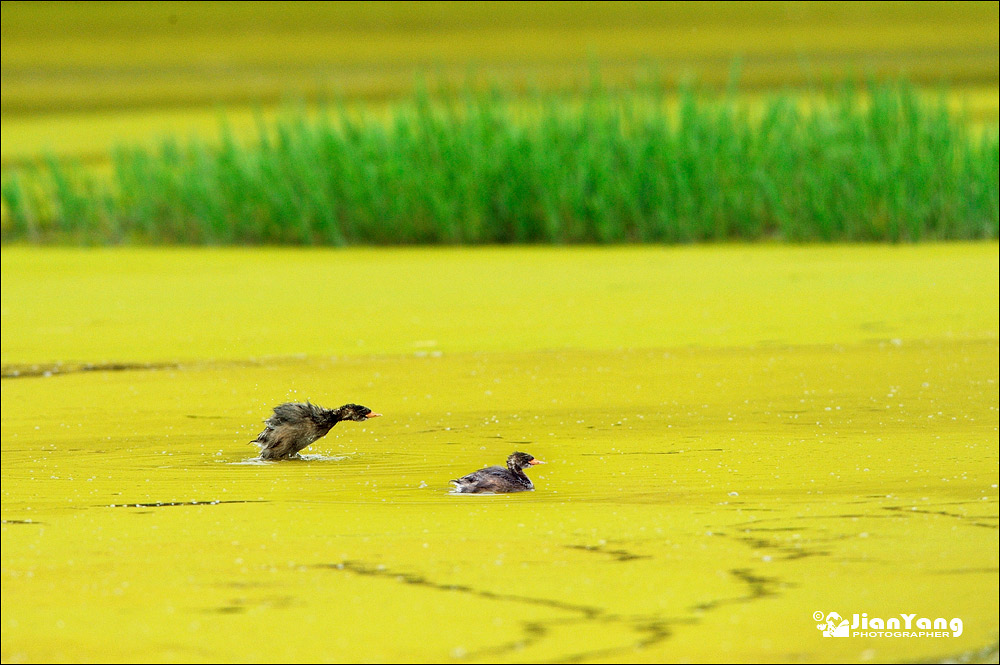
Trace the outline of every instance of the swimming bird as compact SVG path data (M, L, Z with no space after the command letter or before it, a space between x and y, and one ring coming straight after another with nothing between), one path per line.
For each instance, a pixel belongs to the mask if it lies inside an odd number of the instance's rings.
M504 493L534 490L533 482L522 471L527 467L545 463L528 454L521 452L515 452L507 458L507 468L496 466L487 467L458 479L448 481L455 484L454 493Z
M341 421L355 421L362 422L381 415L364 406L353 404L347 404L335 409L327 409L307 402L303 403L285 403L275 407L273 415L265 421L265 428L253 442L261 448L260 458L266 460L276 460L289 459L297 456L298 452L328 433L331 428Z

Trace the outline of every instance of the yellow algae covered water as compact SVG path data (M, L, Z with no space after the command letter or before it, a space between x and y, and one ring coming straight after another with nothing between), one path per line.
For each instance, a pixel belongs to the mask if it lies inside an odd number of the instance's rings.
M722 661L879 662L997 658L998 247L988 243L920 246L287 251L283 250L49 250L11 248L3 250L2 531L2 656L4 661L424 661L489 662ZM376 421L340 424L296 462L254 463L251 441L273 405L291 399L332 406L356 401L386 414ZM528 470L537 491L501 496L449 495L447 480L502 460L518 449L548 462ZM943 619L950 626L931 635L825 637L817 627L831 612L870 619Z

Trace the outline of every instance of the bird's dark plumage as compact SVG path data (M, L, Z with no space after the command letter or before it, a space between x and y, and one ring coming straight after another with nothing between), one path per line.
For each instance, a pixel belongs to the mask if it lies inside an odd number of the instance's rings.
M261 447L260 458L266 460L280 460L295 457L301 450L328 433L330 429L342 420L362 421L381 415L372 412L369 408L355 404L347 404L337 409L327 409L308 402L304 403L284 403L274 408L274 414L265 421L265 428L254 442Z
M496 466L487 467L458 479L448 481L455 484L454 493L505 493L525 491L534 489L533 482L522 472L526 467L543 463L527 453L515 452L507 458L507 468Z

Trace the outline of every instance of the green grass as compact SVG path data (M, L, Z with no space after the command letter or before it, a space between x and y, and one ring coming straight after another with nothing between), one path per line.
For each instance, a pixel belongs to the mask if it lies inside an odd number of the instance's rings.
M54 158L36 167L11 171L1 184L6 213L3 242L77 243L373 245L412 244L689 242L776 239L795 241L903 241L996 238L998 234L998 143L996 133L971 134L965 120L900 83L843 87L810 106L788 95L753 104L734 94L721 97L685 90L675 105L666 103L660 87L637 85L632 93L612 93L596 85L574 100L547 94L517 98L502 91L419 94L381 114L332 108L315 115L297 113L261 127L256 141L241 142L225 129L219 143L167 141L158 150L124 149L115 152L111 180Z

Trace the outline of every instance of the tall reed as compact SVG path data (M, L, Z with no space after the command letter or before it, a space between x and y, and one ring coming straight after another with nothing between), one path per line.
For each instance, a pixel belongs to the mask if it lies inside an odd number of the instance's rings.
M687 89L669 98L663 90L639 86L627 94L594 87L578 99L536 94L525 99L502 91L420 94L383 114L334 106L315 113L297 112L261 126L254 140L239 140L225 126L217 143L166 141L155 151L127 147L114 152L111 179L58 159L6 174L1 187L5 210L3 242L352 245L518 243L663 243L772 239L795 241L897 241L998 238L998 141L995 131L978 136L942 102L931 102L905 84L875 84L864 87L845 85L814 100L785 94L754 103L736 94L713 96Z

